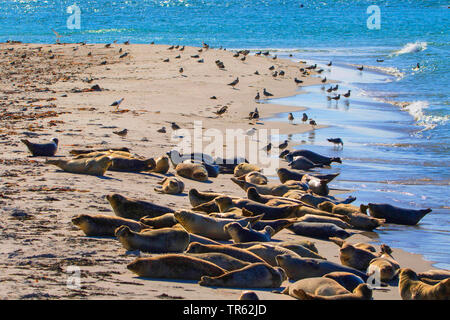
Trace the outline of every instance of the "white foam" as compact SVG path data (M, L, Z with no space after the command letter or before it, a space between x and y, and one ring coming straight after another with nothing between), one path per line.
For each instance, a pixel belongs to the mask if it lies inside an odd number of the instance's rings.
M398 55L410 53L413 53L426 50L427 48L427 42L420 42L418 41L414 43L409 43L407 44L399 50L394 52L392 55Z
M409 104L403 104L402 109L406 111L412 115L417 123L417 124L426 127L421 131L423 131L435 128L437 125L445 123L449 120L449 115L442 116L438 116L428 115L424 113L424 110L428 108L429 104L425 101L416 101Z

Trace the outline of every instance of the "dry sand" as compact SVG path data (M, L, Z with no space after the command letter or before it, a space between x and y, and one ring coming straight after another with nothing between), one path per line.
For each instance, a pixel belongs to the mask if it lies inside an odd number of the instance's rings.
M45 165L43 158L32 158L20 139L28 138L32 141L46 141L58 136L60 143L58 155L68 157L70 149L128 147L134 153L147 157L157 157L172 149L178 142L172 138L170 122L174 121L183 128L192 129L194 120L201 120L205 129L278 129L281 134L297 133L311 130L311 126L296 119L295 124L247 120L248 113L258 107L262 118L300 108L254 102L254 96L264 88L278 97L297 94L294 76L304 80L304 85L319 83L320 77L311 76L302 78L299 69L304 64L268 57L247 56L245 61L233 57L233 52L209 49L199 53L198 48L186 47L184 51L170 50L165 45L125 45L113 44L107 49L104 44L76 44L54 45L30 44L0 44L0 109L0 143L2 150L0 161L0 263L3 271L0 277L0 299L88 298L95 299L238 299L242 289L210 289L188 281L162 281L137 278L126 269L126 264L134 260L136 255L127 253L116 239L87 237L69 221L76 214L114 214L104 196L112 192L176 208L190 208L186 194L177 196L156 194L153 189L162 176L157 174L108 172L105 177L70 174ZM184 179L187 191L194 187L202 191L214 191L242 197L245 193L230 181L230 175L221 175L207 184ZM431 264L418 256L394 248L394 256L403 267L409 267L418 272L432 269ZM314 240L321 254L331 261L339 262L337 245L326 241ZM81 289L67 288L68 266L78 266L81 271ZM374 299L399 299L398 287L392 286L387 292L375 291ZM273 293L269 290L256 290L261 299L292 299L288 296ZM284 230L275 236L275 241L301 238L288 231ZM274 78L268 67L286 71L286 76ZM229 106L228 112L220 118L212 112L225 105ZM124 97L118 113L109 104ZM124 139L111 132L128 128L128 134ZM372 240L362 235L350 237L349 242ZM221 71L213 62L218 59L224 62L226 69ZM237 77L240 81L235 90L227 85ZM96 84L103 88L100 92L86 90ZM163 126L167 128L166 134L156 132ZM178 72L181 66L184 70L183 75ZM128 56L119 58L126 51ZM199 58L190 58L198 53Z

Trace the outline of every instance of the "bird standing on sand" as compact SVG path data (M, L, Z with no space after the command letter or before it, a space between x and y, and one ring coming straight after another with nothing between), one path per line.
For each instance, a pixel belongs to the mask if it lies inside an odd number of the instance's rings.
M348 98L350 97L350 94L351 90L348 90L348 92L342 95L345 97Z
M357 67L357 68L359 71L363 71L364 67L362 65L361 67Z
M162 133L166 133L166 129L163 125L163 127L157 130L157 132Z
M272 147L272 145L270 142L268 145L261 149L267 152L271 152L270 151Z
M336 91L337 91L339 86L340 85L337 85L331 90Z
M181 75L184 71L185 70L181 67L179 70L179 72Z
M123 102L124 98L119 99L121 100L115 101L109 106L114 106L117 108L115 109L119 109L120 104Z
M302 122L305 123L308 119L308 117L306 113L303 113Z
M228 85L233 87L234 90L234 87L239 83L239 79L238 76L235 80L228 84Z
M314 128L317 124L315 120L311 119L310 118L309 124Z
M282 150L283 149L287 148L288 144L288 140L286 140L278 146L278 149Z
M341 145L343 148L343 142L341 138L328 138L327 140L332 143L338 146Z
M320 81L323 83L326 83L327 79L326 77Z
M336 101L340 99L340 94L336 95L338 96L331 97L331 99L336 100Z
M269 92L267 91L266 90L264 87L263 92L264 96L272 96L274 95Z
M332 61L331 61L326 65L328 66L332 66Z
M213 112L216 114L220 116L221 115L222 115L227 111L228 107L229 106L225 106L221 107L218 111Z
M259 91L258 91L254 99L257 100L261 99L260 98L260 96Z
M179 130L180 128L175 122L171 122L171 127L173 131Z
M113 133L123 138L124 137L127 135L128 131L126 128L120 131L113 131Z
M303 81L298 79L297 80L296 76L294 80L296 84L304 83L303 82Z
M289 113L288 118L288 119L291 124L294 120L294 117L292 113Z

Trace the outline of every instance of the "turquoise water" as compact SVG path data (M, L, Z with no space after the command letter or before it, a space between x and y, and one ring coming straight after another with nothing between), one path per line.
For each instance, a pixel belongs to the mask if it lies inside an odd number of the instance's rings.
M319 122L331 125L331 127L302 135L294 135L291 139L305 141L309 148L327 154L338 154L346 160L336 169L342 172L335 186L359 189L356 195L361 203L377 200L414 208L430 207L434 210L416 227L389 226L378 231L379 240L424 255L429 259L438 262L439 267L450 268L450 226L449 222L450 144L449 102L450 68L450 11L448 1L415 1L411 0L367 1L322 0L286 1L227 0L131 1L84 0L76 1L81 11L81 29L67 29L66 22L69 15L65 10L75 1L4 0L0 2L0 41L13 40L32 42L53 43L55 39L52 28L62 35L61 42L107 42L128 40L132 43L150 43L200 45L202 41L216 47L276 50L279 55L323 64L332 60L333 68L324 67L327 77L342 80L342 94L347 87L353 91L347 106L342 99L338 104L328 103L320 87L309 88L308 94L281 100L277 102L314 108L314 116ZM379 5L381 22L380 30L368 30L366 23L369 16L366 11L370 5ZM325 141L328 136L341 136L345 142L344 150L335 150ZM354 65L363 65L378 72L355 72ZM413 71L418 62L422 67Z

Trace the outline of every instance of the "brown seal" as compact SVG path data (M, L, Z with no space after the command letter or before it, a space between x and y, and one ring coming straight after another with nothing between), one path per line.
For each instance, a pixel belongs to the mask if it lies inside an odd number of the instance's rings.
M224 231L229 234L234 243L248 242L257 241L262 242L266 242L271 241L271 237L274 233L274 230L269 226L264 227L263 231L252 230L250 223L247 228L243 226L237 222L232 222L227 224L223 227Z
M58 167L64 171L71 173L92 175L99 176L103 176L110 166L111 166L112 162L111 158L107 156L102 156L95 158L91 158L70 160L56 159L47 159L44 164L50 164L54 165Z
M364 283L364 281L359 277L354 274L347 272L332 272L323 276L323 277L333 279L349 291L352 292L356 289L359 285Z
M261 173L257 171L253 171L237 178L239 180L258 185L266 185L268 181L267 177L265 176Z
M252 187L256 189L259 194L265 195L282 196L291 190L305 190L308 188L307 185L300 182L294 181L287 181L291 183L279 184L263 185L259 185L233 178L230 179L239 186L245 191Z
M261 172L262 170L261 168L255 165L247 163L244 162L237 165L234 169L234 176L236 177L240 177L249 173L253 171Z
M202 276L218 276L224 274L226 271L218 266L207 261L190 256L181 254L168 254L152 257L139 258L127 265L127 269L141 277L156 278L181 279L184 280L200 280Z
M285 277L283 270L280 268L275 268L265 263L255 263L241 269L228 272L220 276L213 277L204 275L198 285L205 286L229 287L250 288L279 288Z
M174 177L166 177L161 181L157 183L163 186L161 187L154 188L155 191L160 193L169 194L178 194L183 193L184 189L184 183L181 179Z
M206 169L202 164L196 163L181 163L176 166L175 170L178 175L186 178L198 181L207 181L208 179L208 173Z
M213 239L214 240L230 240L230 234L224 230L225 225L232 222L235 222L241 225L245 226L249 223L253 223L261 219L262 216L254 217L244 217L238 220L230 219L225 219L215 218L208 216L196 213L192 211L186 210L179 210L174 213L174 215L177 220L188 232Z
M327 240L331 237L346 238L350 237L351 233L347 232L346 230L339 227L334 224L330 223L306 222L297 222L287 228L298 235L308 237Z
M426 215L433 211L429 208L427 209L419 210L407 209L393 206L388 204L377 204L369 203L368 206L370 215L376 218L385 219L387 223L391 223L403 225L414 225L418 224L421 219Z
M195 257L204 260L208 261L222 268L227 271L231 271L235 270L240 269L251 264L245 261L240 260L226 254L215 252L208 252L210 253L205 253L189 254Z
M106 196L106 197L114 211L115 214L120 217L138 220L144 217L155 217L160 216L167 213L172 213L175 211L168 207L158 205L147 201L137 200L130 198L117 194L110 194Z
M170 168L169 159L166 155L164 155L156 159L155 163L155 167L150 171L152 172L164 174L166 174Z
M339 257L342 264L362 271L366 271L368 267L372 260L380 256L372 252L364 249L359 248L348 243L344 242L340 249L340 253Z
M348 294L350 292L333 279L321 277L312 277L308 278L302 279L288 285L281 293L286 294L298 299L297 291L302 290L305 292L312 294L324 296L332 296L344 294Z
M178 222L175 218L173 213L169 213L153 218L152 217L146 216L140 219L140 223L141 222L147 226L151 227L155 229L165 228L169 228L177 224Z
M329 182L326 180L319 179L313 176L307 174L302 177L301 183L302 182L303 182L307 184L312 192L318 195L325 196L329 195L329 188L327 184Z
M350 220L346 217L339 218L333 217L324 216L308 214L306 214L296 220L299 222L311 222L330 223L334 224L337 226L344 229L349 229L353 227L349 224L350 223L345 222Z
M124 247L126 249L131 251L138 250L143 252L156 253L183 252L187 247L189 243L189 233L183 230L179 229L165 228L154 230L149 229L139 233L133 231L128 227L123 225L116 229L115 234L119 241Z
M369 266L367 270L367 274L370 275L375 274L379 274L380 280L384 282L388 282L394 278L397 274L400 268L399 264L391 255L392 251L390 247L384 244L380 246L381 250L381 255L378 257L370 261Z
M374 253L376 252L376 248L373 246L369 244L363 243L357 243L353 244L354 247L366 250ZM336 244L340 247L341 247L346 243L345 240L338 238L334 238L332 237L328 239L332 241Z
M227 245L205 245L195 242L191 242L187 249L185 253L198 253L217 252L226 254L240 260L250 262L250 263L265 262L265 261L253 253L246 250Z
M199 192L196 188L195 190L194 188L189 190L189 200L191 204L192 208L211 201L220 196L224 196L225 195L220 193L206 192Z
M79 228L88 236L109 236L113 237L117 228L123 225L128 226L132 230L138 232L147 227L141 223L128 219L106 215L98 214L100 215L93 215L81 214L76 216L71 220L73 224Z
M353 291L352 293L341 294L332 296L324 296L312 294L308 293L301 289L295 290L295 296L300 300L372 300L372 291L367 284L363 283L358 285Z
M448 300L450 297L450 280L449 278L442 280L438 283L434 285L427 284L419 280L416 273L410 269L400 269L399 276L399 291L401 296L403 300Z

